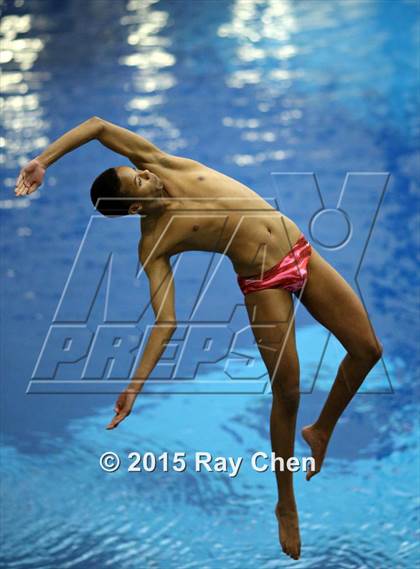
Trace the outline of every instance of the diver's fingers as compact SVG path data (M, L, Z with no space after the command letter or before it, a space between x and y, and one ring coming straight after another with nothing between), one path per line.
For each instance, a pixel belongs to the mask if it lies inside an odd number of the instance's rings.
M116 428L119 424L121 422L128 416L128 413L127 413L123 411L119 413L118 413L107 426L106 429L108 429L108 430Z
M15 192L17 196L24 195L26 194L27 188L22 181L17 187L15 190Z
M28 189L27 194L30 194L34 192L37 188L39 184L36 182L34 182Z
M20 174L16 182L15 191L16 193L24 188L25 186L23 178L22 174L21 176Z
M23 180L20 180L19 183L16 184L15 191L16 195L21 195L27 188Z

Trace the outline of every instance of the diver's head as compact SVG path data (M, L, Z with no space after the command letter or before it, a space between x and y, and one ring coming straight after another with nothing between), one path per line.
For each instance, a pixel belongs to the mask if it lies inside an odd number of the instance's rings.
M96 178L91 187L91 199L93 204L98 211L104 215L109 216L118 216L132 214L147 214L153 207L154 198L158 198L162 197L163 184L159 177L147 170L140 170L125 166L110 168L106 170Z

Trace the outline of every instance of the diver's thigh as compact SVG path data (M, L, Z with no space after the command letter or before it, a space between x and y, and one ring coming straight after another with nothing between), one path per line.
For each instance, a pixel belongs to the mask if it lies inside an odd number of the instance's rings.
M288 291L280 288L267 289L245 295L245 303L247 310L249 319L251 324L260 324L267 323L276 324L281 328L287 326L293 316L294 308L292 296Z
M295 339L294 316L294 308L292 295L284 289L276 288L251 293L245 296L245 301L252 330L261 354L269 370L277 369L280 359L284 365L288 361L288 367L291 366L292 361L296 360L294 365L298 365Z
M359 336L365 338L373 333L366 311L359 297L346 281L314 248L309 263L308 278L300 300L313 317L335 335L345 347L355 342Z

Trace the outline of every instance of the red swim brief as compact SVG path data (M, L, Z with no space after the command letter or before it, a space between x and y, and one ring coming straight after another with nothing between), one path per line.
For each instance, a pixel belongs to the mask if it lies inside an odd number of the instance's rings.
M302 234L289 253L274 266L263 273L262 276L258 275L246 277L237 276L238 283L244 295L257 291L274 288L282 288L291 292L297 292L302 288L307 278L307 267L311 253L311 246Z

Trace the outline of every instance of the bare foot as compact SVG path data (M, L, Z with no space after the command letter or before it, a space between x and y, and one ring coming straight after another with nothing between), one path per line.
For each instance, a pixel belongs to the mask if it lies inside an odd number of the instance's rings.
M306 480L308 481L316 474L320 472L324 459L328 444L328 437L323 433L318 430L312 425L302 428L301 433L306 443L310 446L315 463L315 471L308 471L306 475Z
M301 546L299 528L298 516L296 510L288 510L286 511L277 504L275 510L275 514L277 518L279 526L279 539L283 552L295 560L299 559Z

